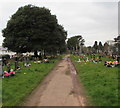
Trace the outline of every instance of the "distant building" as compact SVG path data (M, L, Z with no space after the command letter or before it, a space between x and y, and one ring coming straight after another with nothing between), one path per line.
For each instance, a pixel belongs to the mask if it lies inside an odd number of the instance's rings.
M107 40L109 41L105 41L107 42L109 46L113 46L115 43L115 41L113 40Z
M3 48L1 45L0 48L0 55L6 55L4 54L14 55L16 53L11 51L10 52L7 48Z
M9 51L7 48L2 48L4 47L0 46L0 55L10 54L9 55L11 56L16 54L16 52ZM32 52L28 52L24 53L21 54L25 55L27 54L30 55L34 55L34 53Z

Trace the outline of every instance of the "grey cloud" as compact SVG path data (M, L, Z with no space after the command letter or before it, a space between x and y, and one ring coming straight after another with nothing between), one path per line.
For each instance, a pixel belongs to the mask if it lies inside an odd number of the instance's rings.
M7 22L7 21L12 14L15 13L20 6L23 6L27 4L31 4L43 7L43 6L50 9L52 13L56 15L58 20L61 25L63 25L68 32L68 37L69 37L80 34L85 38L86 42L85 44L88 46L88 45L92 45L94 42L96 40L104 42L107 40L113 39L117 34L118 29L117 26L118 22L117 19L118 15L117 10L117 2L75 2L72 0L71 1L73 2L60 2L62 1L56 2L37 2L12 2L14 3L9 2L8 1L6 5L6 2L2 3L2 8L0 8L0 12L2 12L2 16L0 16L1 20L0 21L1 22L0 29L3 29L5 26ZM0 40L1 38L1 33L0 35ZM1 40L0 44L2 42Z

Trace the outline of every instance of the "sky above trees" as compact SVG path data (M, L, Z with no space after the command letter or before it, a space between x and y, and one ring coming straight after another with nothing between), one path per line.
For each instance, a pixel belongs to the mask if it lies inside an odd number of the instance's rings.
M12 15L16 12L19 7L29 4L32 4L40 7L44 7L43 6L50 9L52 14L54 14L56 15L59 22L59 24L63 25L65 29L68 33L68 38L72 36L78 35L82 35L85 40L85 45L87 46L91 45L91 47L94 43L94 41L100 41L104 42L108 40L112 40L114 38L118 36L118 0L89 0L89 3L88 0L79 0L35 0L8 0L1 0L0 3L0 31L5 28L8 20L10 19L11 15ZM2 33L0 32L0 45L2 45L3 37L2 38Z

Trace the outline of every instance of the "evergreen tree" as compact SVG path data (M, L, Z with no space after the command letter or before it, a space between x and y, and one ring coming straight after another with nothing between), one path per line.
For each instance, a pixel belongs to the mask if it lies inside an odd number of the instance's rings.
M59 25L55 15L50 14L50 10L44 7L38 7L31 5L27 5L23 7L21 7L19 8L16 13L12 15L12 16L8 22L6 28L2 31L3 35L3 37L5 37L4 41L3 46L8 48L8 50L19 53L31 52L35 52L35 55L37 55L37 52L40 51L49 52L50 48L52 52L56 53L58 49L59 50L62 50L60 49L65 48L65 40L67 36L67 34L63 27ZM62 48L61 46L62 44Z

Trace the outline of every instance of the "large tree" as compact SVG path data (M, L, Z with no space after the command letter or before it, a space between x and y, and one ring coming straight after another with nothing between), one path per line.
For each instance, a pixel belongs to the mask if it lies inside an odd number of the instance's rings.
M98 51L98 43L99 42L95 41L93 46L94 52L95 53L99 52Z
M83 46L85 41L81 35L76 35L78 36L74 36L68 39L67 44L68 49L72 52L75 51L79 51L79 53L82 53L82 46Z
M98 51L99 53L103 51L103 47L102 42L99 42L98 49Z
M108 54L109 46L107 42L105 42L104 45L104 52L107 56Z
M57 25L57 26L52 34L51 38L49 38L45 46L45 51L52 54L52 55L57 53L57 52L61 53L66 51L66 45L65 41L67 37L67 33L64 29L63 26L59 25Z
M8 22L6 28L2 31L3 35L3 37L5 37L4 41L3 46L9 48L7 49L18 53L32 52L43 51L44 51L55 48L54 47L54 45L60 45L55 42L59 41L57 42L61 43L61 39L60 41L59 38L64 40L63 41L65 42L66 36L67 35L57 35L61 33L62 34L62 32L59 32L59 33L55 35L55 31L57 30L58 32L58 27L60 27L60 26L57 21L56 16L51 14L49 9L47 9L44 7L42 7L42 8L31 5L27 5L23 7L20 7L14 15L12 15L12 16ZM56 50L52 50L52 51L56 51L58 48ZM61 29L64 31L64 28Z

